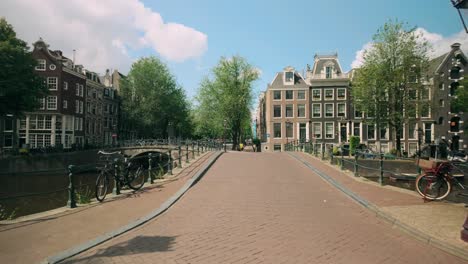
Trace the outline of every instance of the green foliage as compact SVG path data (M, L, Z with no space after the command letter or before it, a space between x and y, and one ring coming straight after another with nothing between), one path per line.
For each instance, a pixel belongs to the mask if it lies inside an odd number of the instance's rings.
M217 65L212 69L212 78L206 77L202 81L196 98L199 104L198 108L193 113L196 126L195 133L198 137L227 138L231 138L233 142L233 148L244 139L251 137L251 122L250 107L252 103L252 83L258 79L258 73L244 58L237 56L229 58L221 58Z
M402 129L405 121L416 116L416 114L429 105L429 101L422 97L424 87L423 78L426 73L428 58L427 54L429 46L428 42L412 28L409 29L406 25L397 21L389 21L382 26L374 36L372 47L365 51L363 65L356 72L353 82L353 95L355 108L372 116L367 122L381 127L388 126L395 131L397 150L401 150L400 138L398 134Z
M333 155L339 155L340 153L340 151L338 147L337 146L333 146L333 151L332 149Z
M86 188L79 190L76 193L77 203L82 204L86 204L90 203L92 198L94 195L94 194L87 186Z
M39 103L38 98L44 97L47 93L47 89L43 79L36 74L34 69L37 63L32 56L26 43L22 40L16 38L16 34L13 28L4 18L0 18L0 116L7 114L20 115L26 111L33 111L39 107Z
M359 146L360 142L360 137L356 136L351 136L350 139L350 153L353 154L354 154L357 147Z
M122 104L124 112L123 121L129 125L135 130L138 131L139 137L167 137L172 129L174 136L187 137L191 135L190 106L186 98L184 90L177 84L175 79L165 64L155 57L148 57L140 59L134 63L127 77L123 79L121 84Z
M460 112L468 112L468 79L464 79L461 83L461 84L457 89L455 93L456 98L451 101L451 112L457 113Z

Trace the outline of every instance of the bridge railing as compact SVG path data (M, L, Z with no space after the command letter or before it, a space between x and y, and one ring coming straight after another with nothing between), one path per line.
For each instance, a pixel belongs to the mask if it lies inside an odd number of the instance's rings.
M6 186L1 187L5 192L0 191L0 220L11 219L21 216L49 210L66 205L72 208L79 204L89 203L95 196L95 190L96 180L103 163L98 160L94 163L80 164L71 164L65 167L45 170L41 170L14 172L0 172L0 176ZM129 159L133 162L141 163L144 167L145 181L151 185L156 179L162 179L167 175L172 175L172 169L185 167L194 159L205 152L221 150L223 145L212 140L186 140L178 141L179 145L173 145L167 148L154 150L148 149L143 153ZM143 144L130 144L127 146L154 146L164 144L163 140L145 140ZM13 193L8 192L9 186L18 185L17 181L25 181L25 179L34 179ZM30 191L22 191L28 189Z

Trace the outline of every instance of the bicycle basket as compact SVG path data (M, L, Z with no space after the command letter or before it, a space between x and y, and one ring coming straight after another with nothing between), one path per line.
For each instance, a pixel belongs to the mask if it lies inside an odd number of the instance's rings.
M422 169L435 169L437 166L438 165L436 161L435 160L431 160L419 159L417 160L416 161L416 165L420 167Z

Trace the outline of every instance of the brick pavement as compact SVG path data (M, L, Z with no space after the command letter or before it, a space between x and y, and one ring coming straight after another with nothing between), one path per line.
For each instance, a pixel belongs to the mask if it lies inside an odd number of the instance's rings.
M114 230L148 214L158 207L182 187L189 178L194 175L203 164L210 158L212 153L206 153L189 164L184 163L183 168L174 170L174 175L171 181L150 185L135 193L124 194L117 198L113 199L106 198L104 202L77 208L58 214L13 224L0 225L0 263L38 263L48 256L52 255L95 238L98 236Z
M284 153L240 153L232 152L223 155L200 181L170 209L158 218L136 229L64 262L67 263L393 263L464 263L463 260L407 236L353 201L314 174L305 166Z

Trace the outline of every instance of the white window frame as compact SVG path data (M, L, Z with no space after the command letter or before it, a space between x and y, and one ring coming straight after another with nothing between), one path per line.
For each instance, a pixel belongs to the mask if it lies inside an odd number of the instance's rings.
M342 117L346 118L347 117L346 104L347 103L337 103L336 106L337 104L336 114L337 112L336 116L338 117ZM344 115L342 116L338 115L340 114L339 109L339 105L344 105Z
M337 92L336 90L337 95L336 96L337 100L345 100L347 99L346 88L337 88ZM338 91L340 90L344 90L344 98L339 98L338 93L339 95Z
M418 122L411 120L410 120L408 124L408 135L408 140L416 140L418 137L417 132L418 134L418 129L419 125ZM409 124L409 123L413 123L414 121L414 125L415 124L413 133L412 137L410 137L411 133L410 128L412 127Z
M282 109L282 105L280 104L276 104L274 105L273 106L273 117L274 119L278 119L282 118L282 113L283 113ZM280 115L279 117L275 117L275 106L279 106L280 108Z
M292 104L287 104L285 106L285 118L293 118L295 117L294 112L295 109L294 104L290 103ZM292 116L287 116L287 106L289 106L287 105L292 106Z
M322 99L322 90L320 89L312 89L312 95L311 93L312 99L312 101L321 101ZM314 91L318 91L319 93L319 97L317 100L314 96Z
M294 90L289 90L285 90L285 101L293 101L294 99ZM287 99L287 92L290 91L292 94L292 98L291 99Z
M312 122L312 137L315 139L322 139L323 137L323 135L322 122ZM319 124L320 128L320 137L316 137L315 132L315 124Z
M431 110L432 110L430 105L427 105L428 109L427 113L429 114L427 116L423 116L423 115L422 108L420 112L420 117L423 118L431 118Z
M386 137L385 138L381 138L381 132L382 128L380 127L378 132L379 140L389 140L389 125L387 124L385 128L386 132L385 136L386 134Z
M68 109L68 101L67 100L63 100L63 106L62 104L63 108L64 109Z
M273 90L272 93L272 97L273 101L281 101L282 99L282 91L280 90ZM275 93L278 92L279 92L280 96L280 99L275 99Z
M303 116L299 116L299 112L297 112L297 118L306 118L307 114L306 115L307 111L307 104L298 104L297 107L297 111L299 111L299 105L303 105L304 107L304 114Z
M281 122L276 122L274 123L273 124L273 138L276 139L281 139L283 138L282 127L283 127ZM280 137L276 137L275 132L275 124L280 124L280 135L281 133Z
M80 114L83 114L84 110L83 112L84 105L83 101L79 101L79 110Z
M326 88L328 89L324 89L324 93L323 97L325 101L329 101L334 100L335 96L334 97L334 92L335 92L333 88ZM332 90L330 91L332 91L332 95L331 99L326 97L327 90L328 91Z
M57 91L58 89L58 77L47 77L47 86L48 90L53 91ZM55 89L53 89L49 88L49 85L54 85L55 83ZM55 82L50 82L53 80L55 80Z
M40 110L46 110L46 98L40 98L39 101L40 106L39 107Z
M418 143L414 142L409 142L408 144L408 156L412 155L416 153L417 153L418 147ZM412 149L416 150L415 151L414 153L410 153L409 151ZM415 147L410 147L413 146Z
M80 97L84 97L84 85L80 84Z
M288 139L293 139L294 137L294 123L292 122L285 122L285 137ZM292 133L292 136L290 137L289 138L287 134L288 128L287 130L288 124L290 124Z
M320 103L313 103L311 104L312 110L312 118L321 118L322 116L322 104ZM315 116L314 113L314 105L318 105L319 107L319 116Z
M75 113L79 113L79 100L75 100Z
M333 122L324 122L325 130L324 128L325 139L334 139L335 137L335 123ZM327 130L327 124L332 124L332 131L331 135L332 135L331 137L327 137L326 128Z
M68 82L64 81L64 85L63 89L66 90L68 90Z
M47 99L47 110L57 110L57 96L48 96ZM49 100L53 98L55 101L55 107L49 107Z
M334 103L324 103L324 118L333 118L335 116L334 113ZM327 116L327 105L331 105L332 114L331 116Z
M307 91L305 90L298 90L297 93L297 98L298 102L300 100L307 100ZM299 93L301 93L301 91L304 95L304 98L299 98Z
M79 83L76 83L76 90L75 95L78 96L80 95L80 87Z
M362 131L363 133L362 124L364 123L360 122L352 122L352 129L351 133L352 131L351 135L353 136L357 136L360 137L360 138L362 142ZM359 135L355 135L354 132L355 127L356 123L359 123Z
M290 85L290 84L294 84L294 72L292 71L285 71L284 74L284 83ZM292 80L290 81L288 81L286 77L287 73L292 73Z
M39 59L37 60L38 64L35 68L35 70L40 71L46 71L47 67L46 63L47 65L47 63L45 59ZM43 65L43 69L42 67Z
M374 124L368 124L367 127L367 140L376 140L377 138L377 126ZM368 135L369 137L369 127L373 127L374 129L373 138L369 138Z

